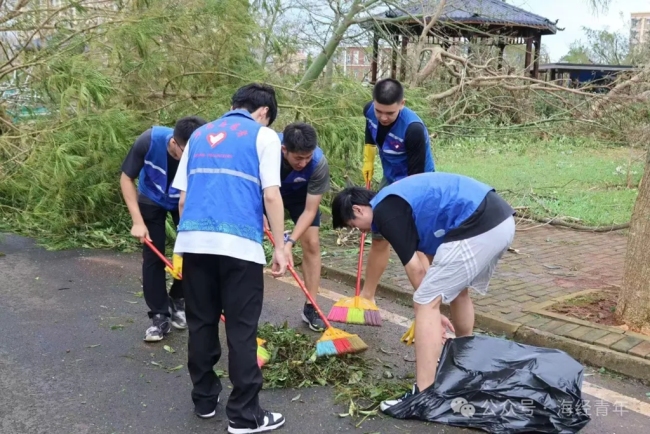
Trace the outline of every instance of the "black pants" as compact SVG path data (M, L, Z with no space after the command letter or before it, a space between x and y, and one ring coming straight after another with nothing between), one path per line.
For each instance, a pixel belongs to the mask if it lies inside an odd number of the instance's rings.
M183 253L183 285L186 301L186 313L189 332L188 353L188 368L193 385L192 396L196 411L203 414L211 412L216 408L218 397L222 389L221 382L213 370L221 355L221 346L219 336L219 323L222 310L225 317L226 336L229 354L228 367L229 378L233 386L226 408L227 417L231 421L256 427L256 420L261 420L263 412L259 404L258 395L263 383L262 373L257 364L257 330L263 302L263 265L226 256L217 255Z
M157 314L162 314L170 317L168 296L166 285L165 265L157 255L145 244L143 248L143 264L142 273L144 298L150 310L148 314L150 319ZM156 205L139 203L139 208L153 244L161 253L165 253L166 234L165 229L165 223L169 211L176 227L179 221L178 209L170 211ZM183 298L182 282L174 279L169 295L174 299Z

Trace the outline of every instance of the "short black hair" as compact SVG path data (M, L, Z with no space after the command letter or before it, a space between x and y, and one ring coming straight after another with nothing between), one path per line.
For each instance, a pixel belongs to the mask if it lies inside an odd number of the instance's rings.
M354 205L363 206L370 206L370 202L377 193L362 187L347 187L336 195L331 202L332 220L333 228L335 229L345 227L347 222L355 218L353 207Z
M301 122L295 122L286 126L283 132L283 144L289 153L305 153L312 152L317 146L317 134L315 130L311 125Z
M257 83L252 83L238 89L233 96L231 102L233 109L245 109L251 113L264 106L268 107L269 126L276 120L278 110L275 92L273 86Z
M173 137L178 145L182 147L186 145L194 131L203 125L207 123L207 121L197 116L188 116L180 119L176 122L173 133Z
M390 105L401 102L404 97L404 90L402 84L397 80L391 78L387 78L378 81L373 88L373 100L381 104Z

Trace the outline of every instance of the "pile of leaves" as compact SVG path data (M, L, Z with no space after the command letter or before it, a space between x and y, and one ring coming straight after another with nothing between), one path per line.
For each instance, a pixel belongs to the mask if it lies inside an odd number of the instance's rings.
M386 378L376 367L372 360L362 355L344 355L337 357L316 358L314 341L309 337L289 327L285 322L281 327L266 322L258 328L258 336L266 341L264 347L271 353L271 360L262 368L265 389L288 388L300 388L316 386L333 386L336 392L335 401L347 404L348 412L339 416L364 417L375 415L380 401L400 396L412 387L412 379Z
M342 383L359 382L370 370L367 360L358 355L343 355L339 357L328 357L316 358L314 341L309 337L289 327L286 322L279 327L268 323L259 326L258 336L267 342L264 346L271 355L271 360L263 367L264 381L264 387L268 389L281 388L299 388L317 385L326 386L334 386Z

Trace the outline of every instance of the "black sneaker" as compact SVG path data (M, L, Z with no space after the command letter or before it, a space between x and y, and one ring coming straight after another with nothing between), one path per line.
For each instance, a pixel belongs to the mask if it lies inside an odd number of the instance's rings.
M216 414L216 406L215 408L212 412L206 413L202 413L198 411L195 408L195 414L199 417L204 419L208 419L214 417ZM217 403L218 405L220 401L220 397L218 397L217 399Z
M417 384L414 384L412 389L410 392L406 392L402 397L396 399L390 400L386 400L380 403L380 408L383 413L384 412L391 407L400 403L405 399L420 393L419 388L418 390Z
M183 330L187 328L185 309L185 303L183 298L178 299L174 299L169 296L169 303L171 307L171 323L176 329Z
M302 316L303 321L308 324L309 328L313 331L320 332L325 330L325 324L319 316L316 310L312 304L305 303L303 311Z
M146 330L145 336L144 340L148 342L154 342L161 341L165 335L169 333L171 329L171 326L169 318L165 316L160 314L156 314L152 319L153 325Z
M285 419L281 413L273 413L269 411L264 411L263 419L261 425L258 420L258 426L253 428L245 426L229 421L228 432L232 434L236 434L259 433L274 430L281 427L285 423Z

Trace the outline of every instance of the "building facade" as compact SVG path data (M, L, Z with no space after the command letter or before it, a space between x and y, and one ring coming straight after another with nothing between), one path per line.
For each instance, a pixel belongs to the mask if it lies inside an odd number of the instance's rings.
M362 82L370 82L372 58L372 48L363 46L346 46L339 49L339 55L336 63L341 73L346 76ZM390 76L391 52L390 47L381 47L379 53L378 57L379 77Z
M639 12L631 14L630 48L647 43L650 39L650 12Z

